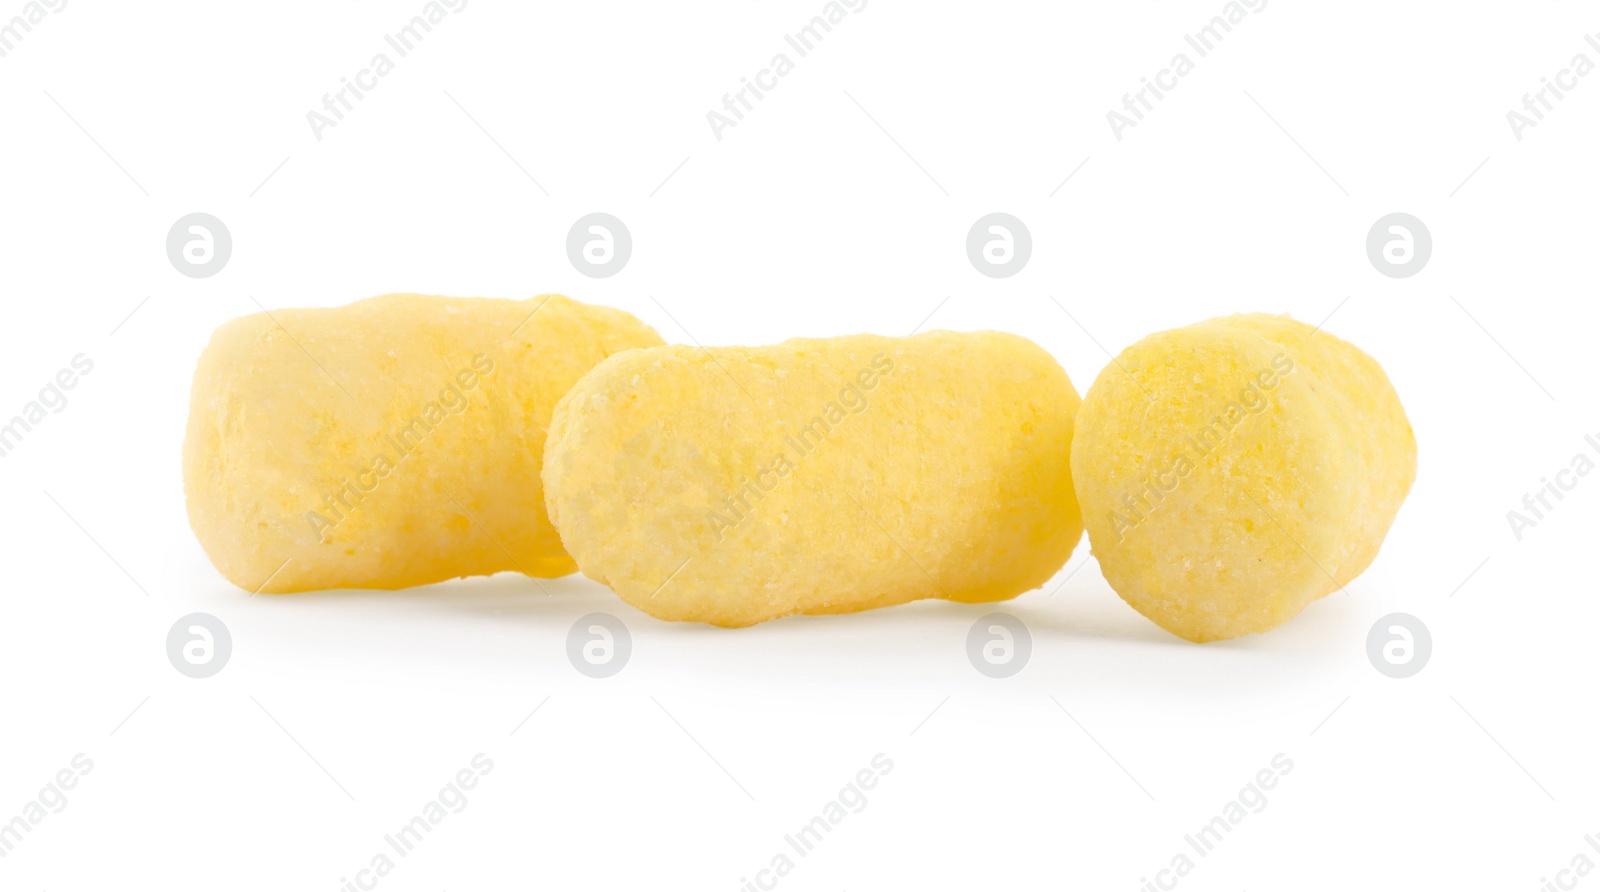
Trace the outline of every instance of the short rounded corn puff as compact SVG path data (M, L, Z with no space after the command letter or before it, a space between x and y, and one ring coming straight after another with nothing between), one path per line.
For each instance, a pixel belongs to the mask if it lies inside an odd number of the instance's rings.
M614 352L663 343L653 330L625 312L550 295L522 301L392 294L336 308L283 310L235 319L216 330L196 369L182 460L190 524L214 565L231 582L250 591L285 592L344 587L392 589L506 570L556 577L574 569L544 511L540 466L546 427L557 400L589 369Z
M934 597L969 602L1002 600L1043 585L1067 560L1083 532L1067 464L1078 394L1051 355L1023 337L993 332L931 332L903 339L868 335L790 341L767 347L661 347L613 355L581 380L556 408L545 453L545 498L552 519L582 571L653 617L737 627L794 614L844 613Z
M1129 604L1167 630L1192 642L1227 639L1276 627L1298 614L1308 603L1347 584L1371 563L1415 477L1415 438L1397 395L1377 361L1344 341L1284 316L1253 314L1220 318L1152 335L1127 349L1101 372L1083 400L1072 450L1073 477L1093 551L1108 582Z

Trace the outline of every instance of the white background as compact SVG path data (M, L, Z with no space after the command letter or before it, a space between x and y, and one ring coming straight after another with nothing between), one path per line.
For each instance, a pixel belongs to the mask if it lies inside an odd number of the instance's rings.
M339 889L478 752L494 769L378 889L628 888L740 889L879 752L895 766L852 814L777 884L782 889L994 888L1140 889L1279 752L1294 768L1178 889L1538 889L1599 834L1592 553L1600 510L1600 476L1589 477L1519 542L1505 516L1600 433L1593 379L1599 180L1594 162L1600 76L1591 75L1519 142L1505 114L1583 51L1600 18L1586 3L1272 3L1243 22L1139 125L1116 140L1105 118L1224 3L872 3L852 13L720 142L705 119L824 5L813 0L527 5L476 0L443 22L341 123L316 140L305 117L424 6L419 0L259 4L69 2L0 60L0 266L6 295L0 414L9 419L80 352L95 368L0 464L6 576L0 637L0 820L10 820L79 752L95 767L0 863L0 889L51 889ZM1082 392L1114 352L1152 331L1236 311L1289 312L1358 344L1384 363L1416 427L1420 473L1382 553L1369 572L1274 633L1199 647L1171 637L1121 603L1081 546L1051 586L1000 606L1029 625L1035 652L1020 675L990 680L968 664L965 635L988 607L927 603L853 616L783 620L740 632L656 622L579 576L545 582L549 597L514 574L412 590L248 597L213 571L186 525L179 460L191 372L212 328L263 307L330 306L389 291L523 297L551 291L631 310L673 341L736 345L842 333L994 328L1026 334L1052 351ZM1364 255L1367 228L1394 210L1418 215L1434 235L1432 262L1412 279L1380 277ZM1032 261L1012 279L980 277L964 255L967 228L991 210L1017 215L1033 232ZM579 276L563 249L572 221L595 210L616 214L633 232L632 261L609 280ZM166 260L166 230L194 210L217 215L233 232L233 259L212 279L185 279ZM580 676L564 655L568 628L594 610L615 614L633 631L632 662L606 681ZM233 658L215 678L193 681L167 663L167 629L192 611L214 613L232 630ZM1367 630L1390 611L1413 613L1432 629L1433 658L1415 678L1387 679L1367 662Z

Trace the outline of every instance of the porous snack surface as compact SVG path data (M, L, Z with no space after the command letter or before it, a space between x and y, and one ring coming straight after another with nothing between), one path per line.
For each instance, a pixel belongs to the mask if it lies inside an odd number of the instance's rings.
M1067 465L1078 395L1052 356L1025 338L999 333L929 332L904 339L866 335L788 341L774 346L712 348L669 346L614 355L582 379L557 407L546 446L544 474L546 504L565 544L585 574L609 586L631 604L659 618L742 626L792 614L843 613L933 597L974 602L1006 599L1042 585L1066 562L1083 531Z
M544 511L539 467L549 420L556 403L583 374L612 353L663 343L654 331L627 313L551 295L519 300L391 294L336 308L279 310L232 320L217 329L196 368L182 460L190 524L213 563L228 580L250 591L286 592L339 587L392 589L511 569L539 577L563 575L574 569Z
M1415 477L1415 438L1397 395L1378 363L1354 346L1285 316L1250 314L1220 318L1154 334L1127 349L1102 371L1084 398L1072 451L1074 482L1093 551L1107 580L1125 601L1172 633L1196 642L1225 639L1277 627L1316 599L1345 585L1370 565Z

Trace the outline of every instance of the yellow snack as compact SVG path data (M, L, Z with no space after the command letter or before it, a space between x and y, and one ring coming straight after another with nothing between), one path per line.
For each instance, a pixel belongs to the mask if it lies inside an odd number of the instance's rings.
M252 591L285 592L344 587L392 589L513 569L535 576L563 576L574 569L544 511L539 468L551 409L576 380L613 352L663 343L653 330L625 312L549 295L522 301L392 294L330 309L283 310L231 320L216 331L195 372L184 452L184 477L190 523L213 564L230 582Z
M1253 314L1220 318L1152 335L1127 349L1101 372L1083 400L1072 450L1073 478L1093 550L1106 579L1126 602L1167 630L1192 641L1220 640L1271 629L1294 617L1310 602L1349 583L1372 562L1416 474L1416 441L1398 398L1378 363L1350 344L1284 316Z
M934 597L974 603L1005 599L1042 585L1065 563L1083 532L1066 461L1079 397L1062 368L1038 345L1009 334L932 332L906 338L863 335L825 339L796 339L769 347L703 349L671 346L619 354L598 365L557 405L545 454L545 497L550 516L582 571L654 617L737 627L794 614L844 613Z

